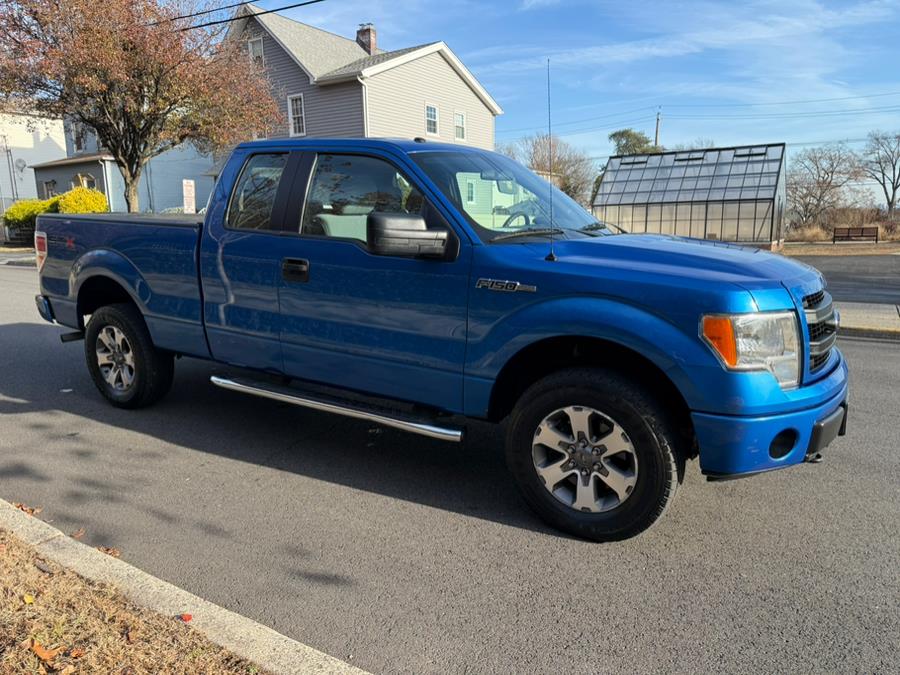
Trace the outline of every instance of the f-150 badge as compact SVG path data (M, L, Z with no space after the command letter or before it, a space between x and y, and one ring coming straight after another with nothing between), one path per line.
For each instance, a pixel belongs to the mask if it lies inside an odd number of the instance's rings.
M525 292L536 292L536 286L523 284L517 281L488 279L489 278L479 278L476 283L476 289L486 289L494 291L509 292L514 292L518 291Z

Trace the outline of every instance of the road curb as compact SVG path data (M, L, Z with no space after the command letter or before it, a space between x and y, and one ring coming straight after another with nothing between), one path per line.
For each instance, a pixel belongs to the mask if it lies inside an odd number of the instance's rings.
M184 613L192 613L191 627L202 633L211 641L266 670L280 674L311 673L351 675L366 675L364 671L290 638L248 618L221 607L146 573L123 561L112 557L73 539L54 527L17 509L0 498L0 529L7 530L31 546L43 556L89 580L112 585L137 604L163 615L174 616Z
M36 267L36 260L33 258L29 258L27 259L9 259L0 261L0 265L6 266L17 267Z
M858 337L900 341L900 330L883 329L860 327L850 327L842 324L838 333L839 337Z

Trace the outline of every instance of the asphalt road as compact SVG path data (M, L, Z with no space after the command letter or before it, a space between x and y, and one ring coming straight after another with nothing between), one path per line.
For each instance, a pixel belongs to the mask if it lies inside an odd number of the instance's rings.
M207 381L216 365L179 360L175 389L152 410L124 412L105 405L87 377L80 343L60 344L60 329L40 322L33 307L35 270L0 268L0 498L43 507L42 517L68 532L85 527L84 542L118 547L125 561L321 650L375 672L853 672L900 671L900 397L900 344L842 340L852 368L853 390L849 435L829 448L825 462L729 483L704 483L695 464L664 521L635 540L598 546L559 535L532 517L506 477L497 430L479 426L461 448L388 430L377 434L365 423L297 409L213 388Z
M851 302L900 304L900 255L858 255L856 256L799 256L794 258L817 268L824 274L828 283L828 290L836 301Z

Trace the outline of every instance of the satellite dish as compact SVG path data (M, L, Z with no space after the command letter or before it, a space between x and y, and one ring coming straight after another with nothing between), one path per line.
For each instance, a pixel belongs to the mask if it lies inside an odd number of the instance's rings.
M17 158L14 163L15 167L19 172L23 172L27 165L26 161L21 158Z

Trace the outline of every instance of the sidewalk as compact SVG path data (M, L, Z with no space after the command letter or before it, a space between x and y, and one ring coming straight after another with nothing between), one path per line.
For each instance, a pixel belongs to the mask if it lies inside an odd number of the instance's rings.
M835 305L840 313L840 324L839 335L863 337L876 337L900 340L900 305L864 303L855 303L835 301Z
M214 604L146 573L106 552L102 552L78 541L20 508L0 499L0 531L8 532L38 555L44 565L50 563L99 585L93 588L111 587L137 605L160 615L151 621L160 621L164 618L178 617L211 642L268 673L288 675L299 673L314 675L366 675L364 671L285 636L248 618ZM48 663L59 655L62 659L73 654L43 648L51 641L62 642L62 635L51 636L44 631L38 636L44 644L37 643L32 635L26 645L41 661ZM6 590L6 599L21 597L23 605L33 609L42 605L35 602L41 597L32 588ZM85 650L78 649L79 654L73 658L91 660ZM126 664L126 670L143 670L137 662ZM6 586L8 580L0 577L0 587ZM45 574L55 574L54 570L49 568ZM75 673L74 668L60 672ZM219 657L227 661L227 655Z

